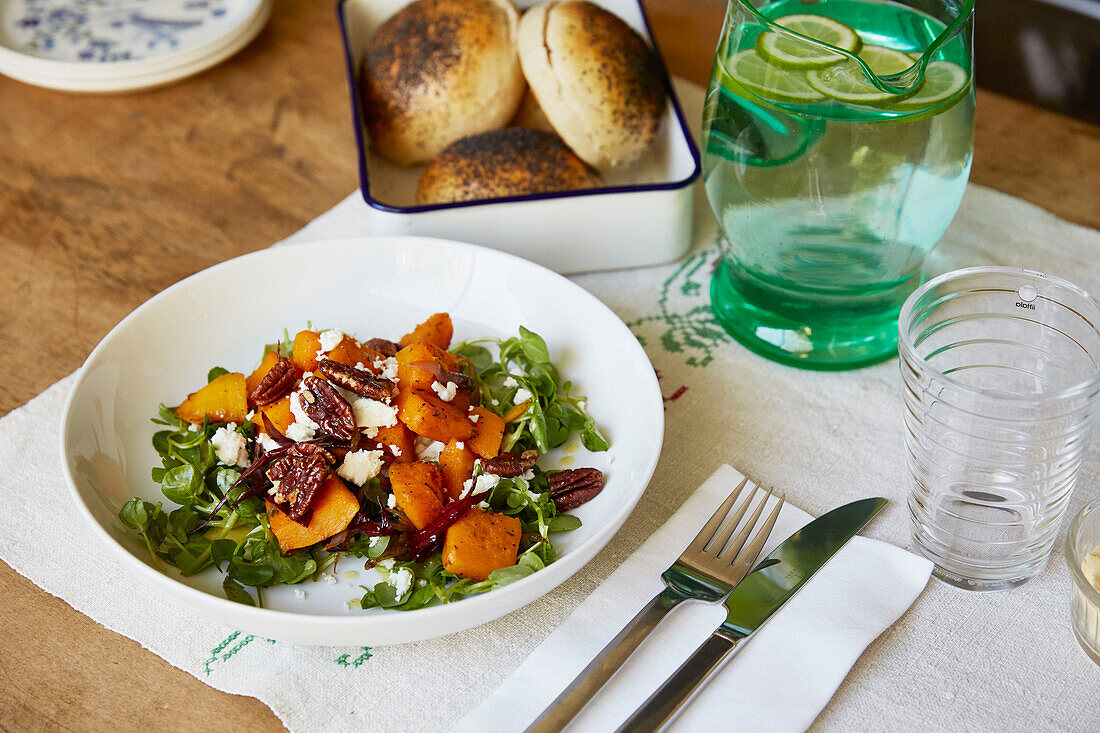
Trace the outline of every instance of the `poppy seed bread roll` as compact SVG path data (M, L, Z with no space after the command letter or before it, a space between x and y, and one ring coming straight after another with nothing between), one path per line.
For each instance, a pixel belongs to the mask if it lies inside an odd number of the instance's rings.
M613 14L585 0L552 0L529 9L520 20L518 34L520 63L530 88L553 127L578 156L599 170L628 164L636 160L655 138L665 107L666 91L656 54L632 28Z
M515 43L519 15L509 0L414 0L379 27L370 40L361 75L363 101L371 144L379 153L398 164L412 165L430 160L447 145L464 136L504 126L516 112L525 89Z
M420 178L417 189L417 203L421 205L477 200L599 187L602 183L600 176L575 155L556 134L524 128L512 127L487 132L461 139L449 146L431 162Z

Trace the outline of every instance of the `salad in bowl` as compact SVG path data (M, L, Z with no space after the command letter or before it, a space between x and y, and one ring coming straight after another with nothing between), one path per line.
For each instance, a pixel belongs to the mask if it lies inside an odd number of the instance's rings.
M151 442L161 462L151 473L167 503L132 497L121 508L118 519L141 538L156 567L174 566L184 576L220 571L223 591L230 600L263 607L263 589L317 580L343 562L378 571L380 581L363 587L359 607L413 610L489 591L534 574L556 560L554 534L579 528L582 522L568 512L597 496L605 484L601 470L585 467L551 470L538 465L545 453L574 441L595 452L608 450L608 442L552 362L544 339L523 327L511 338L488 338L452 344L453 326L448 313L436 313L396 341L375 337L363 341L336 329L306 329L257 349L260 363L249 371L212 367L204 384L172 408L161 404Z

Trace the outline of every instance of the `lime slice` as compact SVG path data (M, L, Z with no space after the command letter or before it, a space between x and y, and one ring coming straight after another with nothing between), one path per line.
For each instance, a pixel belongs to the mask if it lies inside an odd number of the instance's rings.
M881 91L867 81L861 69L853 60L826 68L811 70L805 76L811 86L823 94L841 101L864 104L872 104L898 98L900 96ZM858 56L878 75L889 75L898 73L910 67L915 62L905 53L884 47L871 45L863 47Z
M777 68L760 57L752 48L737 52L727 59L725 66L726 73L733 82L742 86L753 94L772 101L792 103L808 103L824 99L824 95L809 85L803 72Z
M758 36L755 49L761 56L777 66L793 69L819 68L844 60L843 56L781 33L769 31ZM773 21L790 30L854 53L861 45L861 38L854 29L840 22L827 17L807 14L794 14L777 18Z
M931 108L955 96L967 86L968 80L966 71L958 65L951 62L941 60L930 63L926 69L923 81L914 94L902 98L891 104L891 108L906 111Z

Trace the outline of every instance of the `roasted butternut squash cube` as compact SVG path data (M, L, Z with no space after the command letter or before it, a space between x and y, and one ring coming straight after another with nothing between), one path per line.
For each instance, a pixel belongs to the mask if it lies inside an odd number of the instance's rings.
M401 338L399 344L403 347L415 342L432 344L444 350L449 347L453 334L453 325L448 313L436 313L417 326L414 330Z
M444 568L455 575L483 582L493 570L515 565L521 536L521 524L518 519L506 515L489 513L477 507L472 507L465 515L447 529L442 556Z
M478 405L470 411L470 419L477 415L477 420L472 422L472 433L466 445L476 454L483 459L495 458L499 453L505 429L505 422L503 418Z
M191 394L176 410L176 416L190 423L200 425L204 422L204 418L209 417L211 422L231 422L244 423L248 412L246 389L246 379L243 373L227 373L216 378L196 392Z
M403 390L397 394L394 404L398 407L398 419L415 434L434 440L446 443L452 440L466 440L473 433L473 426L464 413L454 406L441 400L435 395L422 390Z
M453 354L429 343L423 343L416 341L397 352L397 381L402 386L416 387L430 391L432 382L436 381L436 373L430 368L430 364L439 364L441 368L452 372L458 370L459 362L455 359ZM420 368L415 368L414 364L421 364ZM422 365L429 365L426 370Z
M246 393L250 407L255 405L251 397L252 393L260 383L277 361L278 357L274 350L267 353L260 364L246 379Z
M288 429L295 419L290 407L290 394L269 405L257 407L251 420L257 427L256 433L266 432L266 427L263 420L262 415L266 415L276 429L285 435Z
M320 347L320 338L318 333L310 330L304 330L295 335L291 357L292 363L303 372L313 372L317 367L316 353Z
M328 358L334 361L351 366L355 366L361 363L366 370L377 373L378 369L374 365L374 361L385 357L382 354L363 345L352 337L345 335L338 345L325 354Z
M397 506L417 529L422 529L437 517L443 508L443 479L439 468L434 464L419 462L396 464L390 465L389 478Z
M309 546L333 536L345 529L358 512L360 507L357 499L337 477L330 476L326 481L313 505L312 513L308 525L303 525L290 518L274 505L267 501L269 525L283 553Z
M415 435L403 424L399 422L393 426L379 428L375 440L384 446L391 447L396 450L386 449L386 453L393 454L395 463L408 463L416 460L415 447Z
M399 364L397 372L399 389L417 389L429 392L433 391L431 385L437 381L436 373L428 364L438 364L434 361L431 362L417 362L410 364Z
M443 477L443 482L446 493L450 500L458 500L461 496L464 482L472 477L476 456L462 441L450 441L440 454L439 463Z

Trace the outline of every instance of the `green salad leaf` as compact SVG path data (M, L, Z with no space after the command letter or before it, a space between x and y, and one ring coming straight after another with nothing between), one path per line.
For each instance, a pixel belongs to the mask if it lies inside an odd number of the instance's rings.
M453 347L450 351L467 359L475 373L468 375L477 379L482 405L502 416L530 399L528 406L508 427L501 449L507 451L534 449L545 453L564 444L572 433L578 432L585 449L595 452L608 451L609 444L585 409L586 397L572 395L570 382L561 382L556 368L550 359L549 350L541 336L521 326L518 336L504 339L480 339L463 342ZM487 345L495 346L499 355L496 360Z

